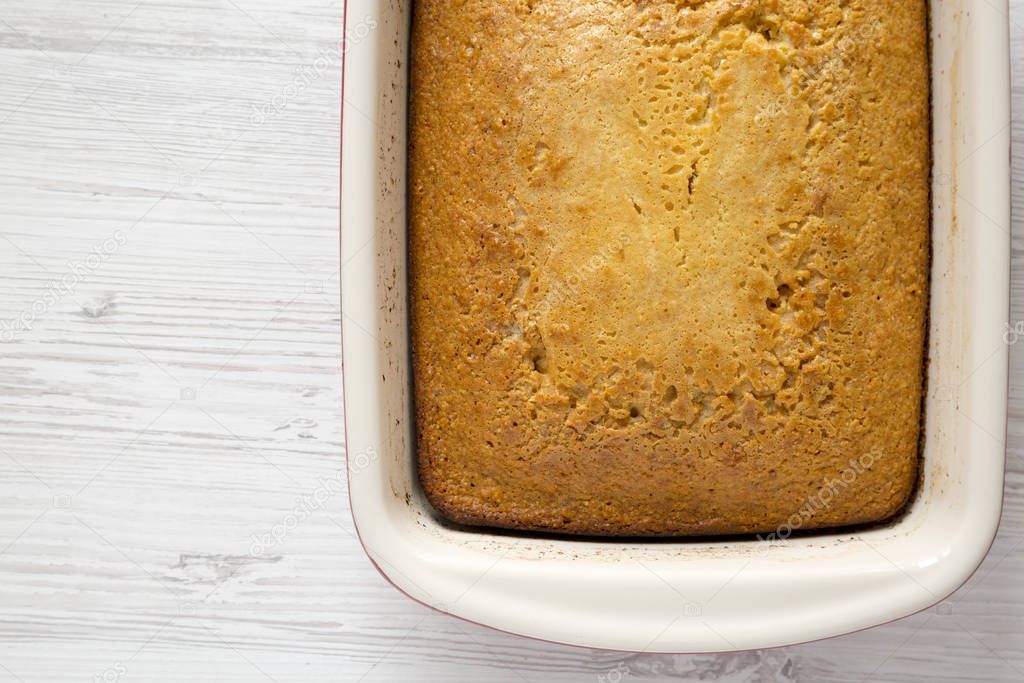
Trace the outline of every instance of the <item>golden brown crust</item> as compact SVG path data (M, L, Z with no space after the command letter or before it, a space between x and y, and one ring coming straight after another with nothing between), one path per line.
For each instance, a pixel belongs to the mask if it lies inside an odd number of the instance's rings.
M415 379L421 481L434 507L455 521L513 528L610 535L721 534L817 528L882 520L902 508L916 479L928 264L928 81L924 0L691 0L636 2L625 0L418 0L414 12L410 150L410 247Z

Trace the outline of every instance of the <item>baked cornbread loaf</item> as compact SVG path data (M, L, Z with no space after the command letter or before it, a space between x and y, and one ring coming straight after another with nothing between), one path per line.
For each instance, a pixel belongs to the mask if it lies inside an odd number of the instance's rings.
M929 260L929 140L927 20L924 0L615 0L419 0L414 6L410 125L410 227L411 295L420 478L431 503L445 516L461 523L595 535L673 535L778 533L883 520L901 509L914 486L917 469Z

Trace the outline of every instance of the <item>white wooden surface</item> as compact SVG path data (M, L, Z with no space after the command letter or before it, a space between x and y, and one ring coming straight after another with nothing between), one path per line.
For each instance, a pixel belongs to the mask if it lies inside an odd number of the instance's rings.
M937 608L887 626L815 644L726 656L631 656L533 643L436 615L399 595L369 566L354 536L344 492L340 391L337 229L340 62L332 55L340 33L341 0L0 0L0 320L0 583L0 681L547 681L690 680L757 681L1024 681L1024 343L1013 347L1006 509L998 540L983 567L959 593ZM1024 320L1024 188L1015 185L1013 320ZM1024 0L1014 0L1015 104L1024 112ZM1024 178L1024 123L1014 120L1015 171ZM277 541L266 537L286 521L290 529Z

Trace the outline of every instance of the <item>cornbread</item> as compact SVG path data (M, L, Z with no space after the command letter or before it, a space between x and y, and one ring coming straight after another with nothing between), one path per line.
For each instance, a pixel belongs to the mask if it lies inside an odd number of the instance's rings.
M917 473L929 258L929 139L927 21L925 0L603 0L420 0L414 6L409 148L411 301L419 470L424 491L439 513L459 523L579 534L658 536L779 532L875 522L896 514L909 498Z

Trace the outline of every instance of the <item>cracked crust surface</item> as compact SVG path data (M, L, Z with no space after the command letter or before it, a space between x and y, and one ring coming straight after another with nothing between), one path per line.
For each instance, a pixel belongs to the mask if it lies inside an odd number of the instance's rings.
M700 535L820 528L882 520L902 509L916 479L927 297L929 178L927 19L924 0L633 0L418 0L414 10L410 137L410 242L413 343L420 479L432 504L449 519L470 524L597 535Z

